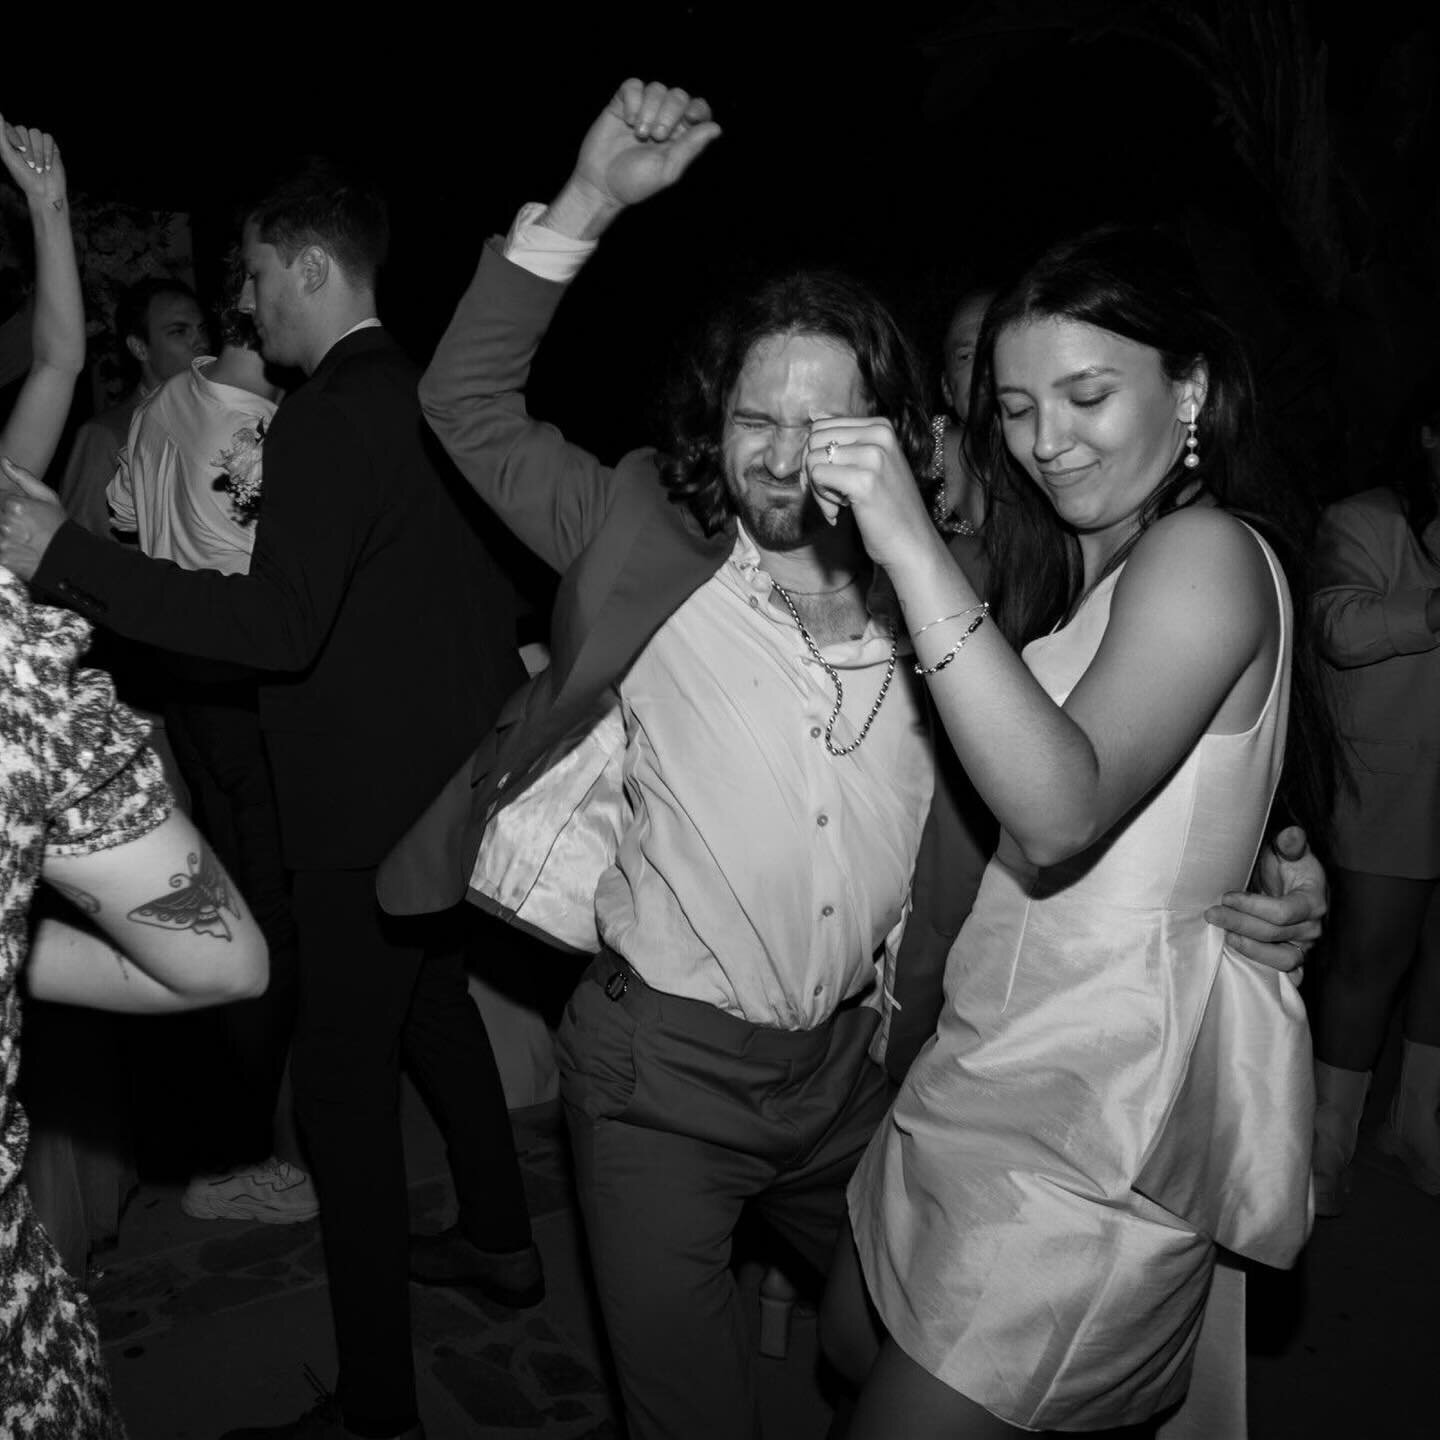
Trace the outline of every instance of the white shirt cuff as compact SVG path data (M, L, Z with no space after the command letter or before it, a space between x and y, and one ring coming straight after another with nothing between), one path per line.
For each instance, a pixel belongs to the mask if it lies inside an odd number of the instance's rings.
M506 238L503 252L506 258L542 279L563 283L571 281L595 249L598 242L575 239L561 234L538 222L548 207L536 202L529 202L521 208Z

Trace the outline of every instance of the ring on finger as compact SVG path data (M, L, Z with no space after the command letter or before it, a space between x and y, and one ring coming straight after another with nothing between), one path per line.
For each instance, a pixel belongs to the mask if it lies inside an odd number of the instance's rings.
M826 458L826 462L833 464L838 442L832 440L827 443L825 448Z
M1306 942L1298 940L1290 939L1282 942L1295 948L1303 954L1307 948Z

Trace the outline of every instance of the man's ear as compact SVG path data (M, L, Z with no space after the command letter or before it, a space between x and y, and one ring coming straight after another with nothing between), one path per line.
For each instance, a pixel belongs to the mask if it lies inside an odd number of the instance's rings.
M302 250L296 261L300 275L302 293L309 295L320 291L329 280L331 268L331 258L322 246L311 244Z
M146 364L148 357L148 346L145 341L134 335L125 336L125 346L128 352L142 368Z

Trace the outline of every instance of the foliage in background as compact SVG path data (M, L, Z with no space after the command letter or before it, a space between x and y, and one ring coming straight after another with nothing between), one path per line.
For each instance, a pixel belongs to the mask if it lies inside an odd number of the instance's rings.
M112 336L115 309L121 290L144 276L172 276L193 284L193 256L188 216L180 212L149 210L75 193L71 196L72 217L85 306L89 369L96 411L118 401L127 384ZM23 304L33 284L33 251L29 220L23 200L9 186L0 188L0 319L4 319Z
M1363 92L1342 108L1332 93L1330 52L1301 0L976 0L927 40L927 111L942 123L962 123L965 100L993 65L1022 61L1028 49L1060 43L1084 49L1118 38L1155 47L1200 80L1214 105L1214 120L1271 211L1258 219L1284 238L1284 262L1253 252L1248 258L1276 294L1301 292L1301 304L1315 314L1293 316L1295 332L1308 338L1318 330L1327 354L1293 359L1299 366L1290 389L1323 382L1331 393L1310 401L1312 413L1334 407L1342 454L1325 456L1321 488L1335 492L1362 482L1406 393L1431 366L1433 326L1440 315L1440 155L1436 122L1437 61L1434 37L1422 23L1394 40ZM1195 230L1215 236L1214 216L1195 221ZM1193 208L1203 210L1207 197L1196 194Z

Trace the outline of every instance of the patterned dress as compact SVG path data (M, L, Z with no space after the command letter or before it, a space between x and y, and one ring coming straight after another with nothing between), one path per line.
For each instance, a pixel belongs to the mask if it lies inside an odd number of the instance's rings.
M17 983L29 944L28 911L45 856L88 854L140 838L164 821L173 804L156 759L145 744L148 727L116 702L108 676L75 664L89 637L89 625L73 615L32 604L24 585L0 568L0 1078L0 1421L0 1436L62 1440L112 1440L125 1434L112 1403L90 1304L64 1268L35 1214L20 1176L28 1134L26 1116L14 1097L19 1064L20 1002Z

